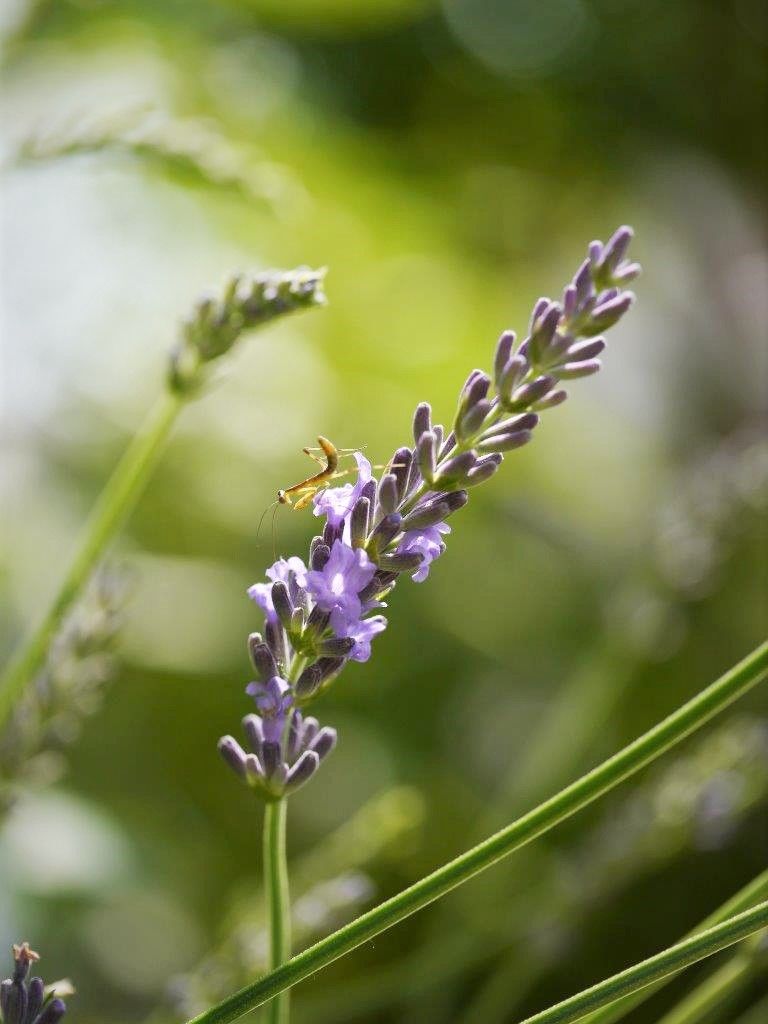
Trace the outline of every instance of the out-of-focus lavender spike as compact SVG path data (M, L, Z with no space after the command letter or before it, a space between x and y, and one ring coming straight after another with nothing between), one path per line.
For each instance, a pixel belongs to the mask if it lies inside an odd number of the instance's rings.
M623 292L618 296L595 307L589 319L589 323L584 325L580 333L586 337L590 337L610 328L627 312L635 300L633 292Z
M431 408L428 402L422 402L417 407L414 414L413 423L413 431L414 443L418 444L419 439L424 432L431 429Z
M251 663L260 680L265 681L271 677L279 674L274 656L268 645L263 640L260 633L251 633L248 639L248 647Z
M487 440L481 441L478 445L478 450L483 453L494 452L506 452L521 447L529 442L532 438L532 430L521 430L495 435Z
M256 714L252 713L247 715L243 718L242 723L249 744L253 752L261 757L264 738L262 723L260 718Z
M320 759L317 753L313 751L304 751L295 764L287 772L284 784L285 792L289 793L294 792L308 781L316 771L320 763Z
M494 381L497 388L500 377L511 356L516 337L515 332L510 330L506 330L501 335L497 343L494 358Z
M534 410L539 411L543 411L547 409L553 408L561 404L567 399L568 395L567 390L560 389L555 391L551 391L546 397L535 403L530 407Z
M416 457L420 472L425 481L429 484L433 484L436 465L436 437L433 431L426 431L420 437L416 452Z
M564 289L563 298L563 313L566 320L571 318L577 310L577 290L575 284L570 284Z
M593 240L588 247L588 252L589 258L593 265L599 263L602 257L603 249L603 244L598 240Z
M634 234L633 230L628 226L624 225L617 229L608 241L603 249L601 259L601 263L612 271L616 269L625 256Z
M226 735L219 740L217 746L220 753L223 758L227 763L242 779L246 778L246 753L231 735Z
M558 375L564 379L575 379L591 375L599 371L602 364L599 359L594 359L581 362L567 363L558 369Z
M573 285L576 290L576 299L577 305L580 309L583 304L590 296L593 290L593 285L591 271L591 260L588 258L583 261L573 281Z
M352 509L349 520L350 530L350 539L353 548L364 548L367 538L368 526L370 510L370 500L366 497L360 497L355 503Z
M316 752L321 760L325 758L335 747L337 740L337 731L333 728L324 726L307 746Z
M399 500L397 479L393 473L388 473L380 480L378 491L378 510L379 514L387 515L395 511L398 505Z
M550 304L551 300L547 297L540 297L536 302L533 308L529 323L529 332L530 334L533 330L537 321Z
M642 272L642 266L637 262L633 262L625 265L613 273L613 280L619 284L626 284L637 278Z
M508 400L513 391L524 377L528 370L528 363L525 356L518 353L510 359L504 368L499 379L497 387L499 397L502 403Z

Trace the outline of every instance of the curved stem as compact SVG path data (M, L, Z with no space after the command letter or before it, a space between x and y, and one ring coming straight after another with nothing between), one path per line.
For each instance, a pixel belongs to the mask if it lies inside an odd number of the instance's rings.
M698 934L548 1009L525 1020L522 1024L569 1024L582 1018L591 1010L611 1002L621 996L646 986L736 943L768 926L768 900L741 914L726 921L703 933Z
M266 803L263 833L264 888L269 926L269 966L272 971L281 966L290 956L290 906L286 850L287 798L283 798ZM285 990L274 997L268 1007L268 1017L270 1024L288 1024L290 1011L290 991Z
M764 643L723 676L621 751L513 823L445 865L296 956L281 967L194 1018L188 1024L226 1024L295 984L439 898L503 858L551 829L616 786L675 745L756 685L768 672L768 643Z
M110 542L128 517L148 480L184 400L178 396L166 392L149 413L145 422L131 442L95 504L74 558L45 617L11 660L0 682L0 729L27 684L43 665L51 642L88 581Z

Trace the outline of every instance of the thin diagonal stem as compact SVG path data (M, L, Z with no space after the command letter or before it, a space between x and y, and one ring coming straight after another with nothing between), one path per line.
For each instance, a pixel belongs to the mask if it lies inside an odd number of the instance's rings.
M768 926L768 900L708 930L667 949L644 961L525 1020L522 1024L567 1024L582 1019L591 1010L606 1004L623 995L649 985L740 941Z
M751 907L768 896L768 868L701 922L687 937L691 937L716 925ZM614 1024L664 986L669 979L665 978L651 986L640 991L623 997L602 1008L591 1013L584 1019L584 1024Z
M324 967L442 896L511 853L548 831L628 778L682 740L755 686L768 672L768 643L764 643L723 676L621 751L507 827L293 958L255 983L244 988L193 1019L189 1024L226 1024Z
M173 424L183 404L183 398L166 392L157 402L125 452L97 501L86 525L77 551L53 601L41 622L11 660L0 682L0 730L29 680L42 668L51 642L88 581L109 544L124 523L142 492L162 451Z
M278 968L290 958L290 905L286 849L287 798L267 802L265 810L263 841L264 888L269 928L269 966L271 970ZM290 1012L290 990L285 990L274 997L268 1007L268 1017L270 1024L288 1024Z

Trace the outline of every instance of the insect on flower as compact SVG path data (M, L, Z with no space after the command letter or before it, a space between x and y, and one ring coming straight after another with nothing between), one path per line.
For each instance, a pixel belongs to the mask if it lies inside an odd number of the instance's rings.
M331 441L322 436L318 436L318 448L304 447L303 452L323 467L319 472L287 488L278 490L276 498L277 503L285 505L293 505L294 510L298 511L306 507L317 493L326 486L330 480L346 475L346 471L338 471L340 455L351 454L361 449L340 449L335 447ZM322 452L322 456L315 453Z

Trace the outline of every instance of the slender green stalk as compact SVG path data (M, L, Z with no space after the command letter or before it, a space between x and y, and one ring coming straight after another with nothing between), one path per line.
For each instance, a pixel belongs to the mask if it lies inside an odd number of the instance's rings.
M264 888L269 928L269 968L273 970L283 965L290 958L290 905L286 848L287 797L266 803L263 836ZM268 1007L268 1017L270 1024L288 1024L290 1013L290 990L285 990L274 997Z
M196 1017L188 1024L223 1024L237 1019L246 1012L300 981L419 910L549 830L619 784L679 742L756 685L768 672L768 642L760 646L719 679L621 751L513 823L437 870L291 959L285 964Z
M730 899L700 923L687 937L691 937L716 925L753 906L759 901L768 897L768 869L766 869ZM669 979L663 979L654 985L616 1000L609 1005L591 1013L585 1019L583 1024L614 1024L664 986Z
M122 457L97 501L87 522L77 551L53 601L42 620L13 658L0 681L0 729L5 722L28 682L42 667L50 644L90 577L112 539L128 517L141 493L163 449L171 428L183 403L183 398L166 392L157 402Z
M768 900L708 930L667 949L644 961L525 1020L522 1024L565 1024L582 1019L590 1010L606 1004L625 994L646 986L736 943L768 926Z

